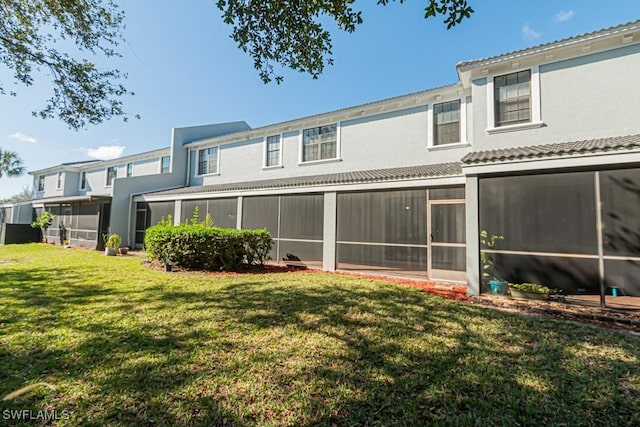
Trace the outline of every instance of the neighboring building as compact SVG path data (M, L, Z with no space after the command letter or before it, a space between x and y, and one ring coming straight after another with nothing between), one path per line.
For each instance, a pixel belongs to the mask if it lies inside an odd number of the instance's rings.
M571 293L598 294L609 286L631 295L640 296L640 110L640 85L635 84L640 66L640 21L485 59L458 63L459 83L254 129L242 123L174 130L171 148L153 152L159 171L148 179L136 178L135 161L143 161L147 153L106 162L61 166L31 173L44 190L33 206L71 205L71 225L76 202L80 223L83 203L96 205L92 215L103 214L90 224L99 237L108 215L110 231L121 234L125 243L141 246L146 228L170 214L176 223L191 218L196 206L202 218L208 211L219 226L250 228L266 227L275 239L272 257L279 261L289 253L326 270L346 270L388 273L467 283L471 295L481 292L481 250L496 259L494 274L511 281L544 283ZM493 249L481 248L478 236L482 230L505 237ZM88 185L102 188L84 193L79 189L85 172ZM171 161L163 167L159 159L167 154ZM89 174L101 170L99 179ZM135 164L130 175L127 164Z

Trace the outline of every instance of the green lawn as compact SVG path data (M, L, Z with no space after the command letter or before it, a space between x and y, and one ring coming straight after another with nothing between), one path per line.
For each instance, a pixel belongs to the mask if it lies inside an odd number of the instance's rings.
M216 276L196 273L167 273L146 269L136 257L105 257L97 252L38 245L0 246L0 397L27 385L42 381L54 385L56 390L40 387L9 401L0 401L0 425L5 410L67 410L72 418L56 421L60 425L526 425L640 425L640 338L590 327L505 313L427 295L415 289L367 279L319 273L289 273Z

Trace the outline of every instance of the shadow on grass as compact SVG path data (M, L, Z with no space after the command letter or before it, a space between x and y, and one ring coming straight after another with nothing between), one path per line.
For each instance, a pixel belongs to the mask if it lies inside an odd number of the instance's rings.
M20 336L19 326L34 336L18 343L0 338L0 382L4 393L36 381L54 381L60 385L57 393L42 391L3 406L10 409L51 405L72 410L72 424L241 425L267 424L276 425L488 425L589 424L630 425L640 423L634 407L640 395L639 343L632 338L595 329L501 313L426 295L416 290L337 276L292 274L237 276L217 285L216 278L194 276L193 283L170 283L165 274L152 273L153 282L136 288L83 283L83 278L72 269L3 270L0 285L6 305L0 312L5 333ZM25 314L36 320L25 326Z

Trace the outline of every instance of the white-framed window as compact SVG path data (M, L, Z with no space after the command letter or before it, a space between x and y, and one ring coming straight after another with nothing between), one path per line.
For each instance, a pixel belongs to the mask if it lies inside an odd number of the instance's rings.
M126 177L130 177L133 176L133 169L134 165L133 162L129 162L131 163L127 163L126 168Z
M117 178L117 174L118 168L117 166L112 166L107 168L106 173L106 186L108 187L112 185L114 179Z
M496 127L529 122L531 121L531 70L525 70L500 76L494 77L494 115Z
M82 171L84 172L81 172L80 183L80 188L81 190L85 190L86 188L86 171Z
M270 167L281 166L282 153L281 136L279 135L274 135L266 137L265 142L265 167Z
M534 66L529 69L521 70L506 74L487 77L487 132L491 134L515 130L534 128L542 126L540 96L540 74L538 66Z
M321 160L334 159L338 158L338 135L337 124L333 124L312 128L304 129L302 133L302 162L309 162Z
M37 191L41 192L44 191L45 187L45 177L44 175L40 175L37 179Z
M214 174L218 173L218 152L219 148L217 147L211 147L199 150L198 153L198 175Z
M461 143L461 102L460 99L434 104L433 109L433 145L437 146L457 143Z
M62 187L63 176L63 172L61 171L60 170L57 174L56 189L61 189Z
M165 156L161 157L161 164L160 173L162 174L169 173L170 171L170 156Z

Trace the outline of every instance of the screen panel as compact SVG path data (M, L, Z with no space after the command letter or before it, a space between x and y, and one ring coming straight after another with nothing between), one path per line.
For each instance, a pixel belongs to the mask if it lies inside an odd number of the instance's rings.
M480 221L480 230L486 230L491 234L503 235L504 239L497 242L495 248L514 251L585 254L597 254L595 183L594 172L578 172L572 173L486 178L479 179Z
M313 195L291 195L281 196L280 207L280 238L300 239L319 240L323 240L324 197L320 193Z
M337 241L388 243L413 244L426 245L426 190L407 190L402 191L347 193L338 194L337 231Z

